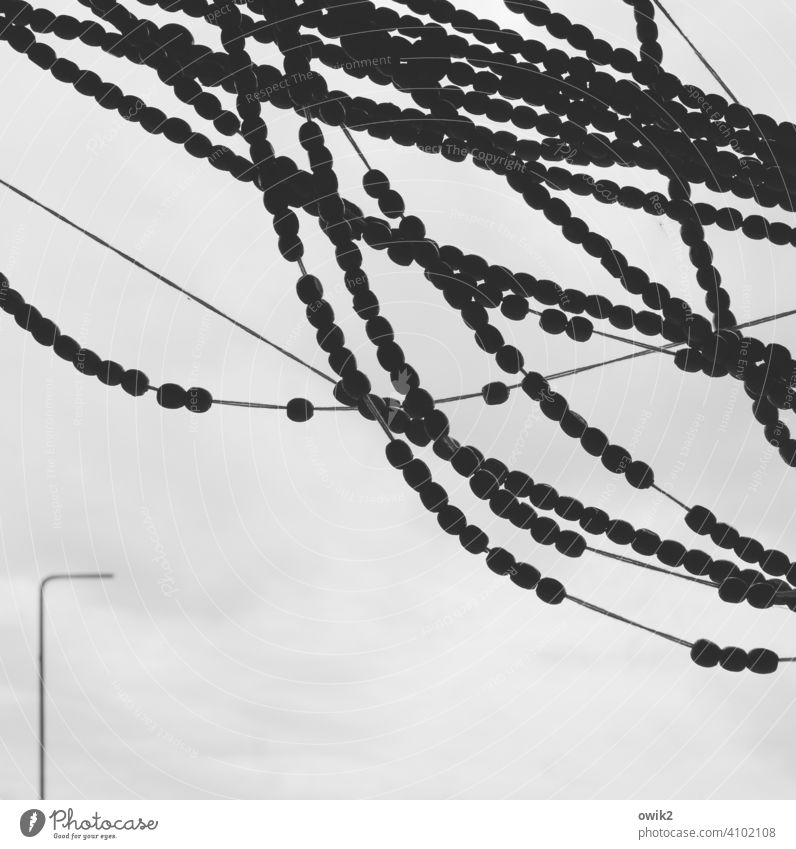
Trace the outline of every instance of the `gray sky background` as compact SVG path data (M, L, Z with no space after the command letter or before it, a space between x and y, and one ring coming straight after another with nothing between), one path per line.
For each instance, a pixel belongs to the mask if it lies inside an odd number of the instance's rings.
M162 410L151 396L136 400L80 375L5 319L0 339L3 385L0 610L0 797L31 798L36 789L36 590L39 577L54 571L114 570L113 583L52 584L49 591L50 798L153 798L789 798L796 793L793 733L796 668L766 677L698 669L684 649L568 604L551 608L496 577L442 532L383 458L383 434L356 414L319 414L306 425L291 424L281 412L215 408L205 416ZM295 271L278 256L269 220L255 192L112 114L41 72L5 45L0 55L3 177L325 369L294 291ZM220 398L284 402L297 395L328 404L328 385L4 189L0 194L0 268L27 299L87 347L161 381L204 386ZM772 547L796 551L791 519L796 478L765 443L739 383L682 374L668 358L652 356L556 383L575 409L655 468L658 482L687 502L708 504L725 520ZM586 253L571 250L555 228L492 175L364 136L358 137L372 163L385 170L434 238L476 250L493 261L626 302L627 294ZM796 632L788 613L725 605L709 590L597 558L564 559L482 510L459 477L434 472L491 538L564 582L574 594L685 637L796 654ZM637 493L583 453L520 394L496 409L471 400L449 409L455 435L610 513L700 547L676 507L652 491ZM782 121L796 114L791 48L795 11L783 0L744 4L672 0L668 5L745 103ZM381 253L365 252L365 267L411 360L438 396L473 390L501 375L417 269L393 267ZM793 251L708 228L708 238L742 321L795 306ZM573 209L670 289L703 307L675 224L567 195ZM533 323L504 325L535 369L547 373L626 352L624 345L596 339L583 346L546 335ZM301 217L308 267L321 277L357 355L376 366L328 245L312 219ZM173 114L189 116L151 73L71 43L52 42L58 50ZM631 9L624 4L562 0L556 7L611 41L637 50ZM660 21L665 64L680 76L713 92L717 87L666 22ZM374 210L361 188L362 167L340 133L325 127L345 195ZM304 164L295 116L267 107L264 113L277 148ZM459 3L539 38L540 34L496 1ZM794 319L758 328L760 339L794 345ZM624 181L662 188L648 173L621 172ZM341 75L341 88L363 92L369 86ZM748 208L738 198L711 195L710 202ZM215 30L197 23L197 35L216 46ZM78 3L60 2L56 9L87 17ZM137 14L167 17L134 4Z

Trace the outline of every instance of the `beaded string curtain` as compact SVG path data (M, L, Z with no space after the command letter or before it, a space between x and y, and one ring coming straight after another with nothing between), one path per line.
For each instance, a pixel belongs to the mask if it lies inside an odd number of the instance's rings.
M60 215L63 220L219 316L304 366L332 389L329 402L217 399L206 388L159 382L81 345L2 280L1 307L37 340L82 373L136 397L153 397L163 409L207 413L216 405L282 410L297 424L321 415L357 413L384 432L387 463L397 470L441 528L496 573L550 605L571 602L683 646L697 665L766 674L793 660L763 648L720 647L706 638L693 641L649 627L569 593L562 582L489 539L431 474L437 464L449 464L498 518L528 533L528 547L539 563L547 545L566 557L605 557L715 591L721 602L796 611L796 567L786 555L655 482L655 470L577 412L553 385L566 376L652 355L663 356L679 373L742 382L753 418L784 464L796 466L796 443L788 428L796 377L790 350L778 343L763 344L752 328L795 311L738 322L705 231L712 226L782 246L796 245L794 228L735 208L691 201L692 186L792 212L796 124L776 121L736 101L686 83L664 68L651 1L635 0L632 5L640 44L638 54L612 45L535 0L506 2L519 21L516 32L458 9L446 0L406 0L410 15L370 2L208 2L201 0L156 3L175 20L162 26L111 0L79 0L93 17L83 21L17 0L0 0L2 40L61 83L260 193L283 260L297 267L295 289L329 369L317 369L287 348ZM409 209L390 181L389 168L368 158L368 135L454 162L472 161L593 259L635 300L635 308L533 275L534 269L507 268L460 246L435 241L432 223ZM680 507L685 525L727 554L710 555L558 492L554 485L456 438L455 407L461 403L506 404L515 392L561 428L582 463L598 462L645 498L666 498ZM409 361L366 273L368 253L381 250L397 266L416 268L506 378L450 397L435 397L423 387L422 364ZM677 222L705 306L688 303L626 258L620 248L571 211L567 192ZM163 86L213 128L212 137L62 56L36 36L44 35L75 41L154 71ZM527 353L504 339L503 322L537 322L537 332L584 343L596 335L627 345L628 354L543 376ZM333 248L348 300L331 305L319 275L305 265L301 226L314 218ZM342 195L327 134L343 133L362 160L362 184L371 202L366 210ZM331 88L318 66L338 69L414 100L412 109ZM305 158L298 163L273 146L266 119L271 108L294 111L302 120L297 138ZM368 374L349 346L334 311L350 309L361 319L383 374ZM666 180L667 192L650 193L578 170L616 165L656 173ZM203 19L218 31L220 52L197 41L184 17ZM253 44L273 45L281 56L278 67L252 59ZM532 36L542 26L564 49L547 47ZM218 142L220 136L244 140L247 157ZM632 550L627 557L600 548L599 537ZM374 390L377 385L393 387L387 397Z

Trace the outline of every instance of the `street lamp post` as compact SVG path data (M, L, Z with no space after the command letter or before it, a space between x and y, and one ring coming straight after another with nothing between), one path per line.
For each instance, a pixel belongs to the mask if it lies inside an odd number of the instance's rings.
M46 584L50 581L60 579L109 579L113 577L113 573L64 573L46 576L40 583L39 590L39 617L38 621L39 631L39 800L45 800L45 678L44 655L45 642L44 637L44 592Z

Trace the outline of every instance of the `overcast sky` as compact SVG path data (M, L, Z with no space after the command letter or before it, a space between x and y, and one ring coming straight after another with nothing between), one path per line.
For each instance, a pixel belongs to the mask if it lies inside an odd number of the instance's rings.
M36 795L36 597L39 578L53 572L111 570L113 582L49 585L49 797L144 798L792 798L796 790L794 727L796 667L767 677L696 668L686 650L567 603L553 608L497 577L444 533L385 461L383 434L355 413L323 414L300 426L275 411L216 408L204 416L160 409L151 394L138 400L81 375L0 315L3 390L0 609L0 797L24 798ZM3 45L0 54L1 176L325 369L295 293L295 268L282 261L258 193L80 96ZM0 268L25 298L86 346L160 382L205 386L218 398L284 403L295 395L328 404L328 385L18 197L1 189ZM651 356L555 383L575 409L655 468L658 482L686 502L707 504L742 532L793 554L796 477L765 443L740 383L677 372L669 358ZM637 306L597 262L566 245L559 232L494 175L361 135L367 157L391 179L434 238L477 251L490 260ZM495 541L563 581L571 593L680 636L796 654L792 613L722 604L712 590L595 558L564 559L475 505L468 486L435 463L435 475ZM448 408L455 434L591 505L694 545L679 509L652 491L637 492L582 453L520 393L498 408L471 401ZM783 0L754 4L701 4L672 0L668 5L745 103L782 121L796 114L791 45L795 11ZM415 266L403 269L365 248L365 267L407 354L437 396L474 390L502 376ZM703 306L675 224L567 195L571 208L675 293ZM795 306L793 249L707 230L740 320ZM625 345L596 339L582 345L544 335L534 321L504 326L534 369L548 373L627 352ZM300 216L308 267L322 278L351 345L377 375L376 363L316 220ZM56 49L172 114L189 115L149 70L53 40ZM562 0L556 7L617 45L637 49L632 11L626 4ZM717 87L666 22L661 22L664 63L682 78L713 92ZM324 127L345 194L375 212L361 188L362 167L339 131ZM263 112L276 147L304 166L295 116L267 107ZM540 38L540 34L496 0L458 0L458 4ZM757 328L760 339L794 345L794 319ZM649 174L622 171L623 181L662 188ZM750 208L737 198L694 193L716 204ZM367 84L342 75L337 84L351 92L367 92ZM216 47L215 30L197 23L197 36ZM77 3L61 2L57 9L88 17Z

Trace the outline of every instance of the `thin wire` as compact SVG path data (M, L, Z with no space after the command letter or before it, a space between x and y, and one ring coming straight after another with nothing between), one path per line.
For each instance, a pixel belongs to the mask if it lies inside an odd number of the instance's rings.
M188 297L188 298L226 320L235 326L313 372L328 382L337 383L333 378L303 360L262 335L228 315L207 301L145 265L100 237L87 230L31 196L0 178L0 183L21 197L32 203L102 246L107 248L164 284Z
M370 165L367 159L357 143L346 126L344 124L340 127L368 170L372 170Z
M690 648L694 645L682 639L639 623L573 596L567 594L566 599L571 601L593 611L614 619L637 628L641 629L688 648Z
M738 104L738 99L708 61L660 2L660 0L653 0L653 2L660 10L680 34L689 45L703 64L734 102Z
M652 564L648 564L625 556L602 550L588 546L586 546L586 550L595 553L604 557L617 560L628 564L658 572L673 577L686 580L706 586L714 588L719 587L718 583L697 578L693 576L670 571Z
M676 498L653 483L651 487L671 500L678 505L687 512L691 509L688 506Z

